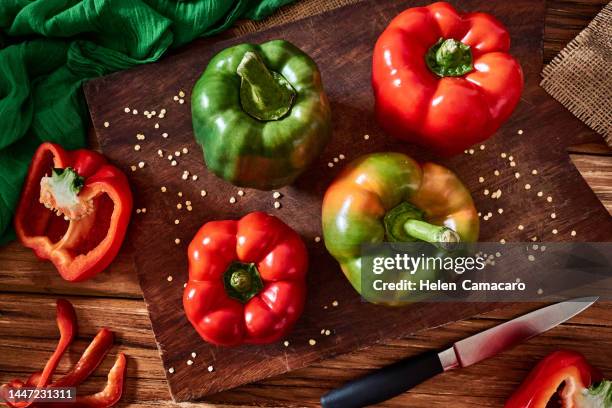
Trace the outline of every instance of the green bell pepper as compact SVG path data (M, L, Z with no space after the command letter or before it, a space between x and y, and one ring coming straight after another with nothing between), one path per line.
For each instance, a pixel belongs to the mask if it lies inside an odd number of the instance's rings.
M223 50L213 58L193 89L192 96L192 119L196 140L202 146L207 167L217 175L235 185L266 190L278 188L292 183L320 154L331 137L331 112L329 103L323 88L320 73L314 61L297 47L286 41L274 40L260 45L242 44Z

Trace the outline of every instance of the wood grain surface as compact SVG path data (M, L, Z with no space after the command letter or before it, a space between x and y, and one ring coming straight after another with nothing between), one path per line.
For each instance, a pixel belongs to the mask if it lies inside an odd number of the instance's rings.
M62 282L48 264L36 261L35 257L15 243L0 251L0 278L2 295L0 299L0 355L8 357L0 360L0 381L38 369L52 350L56 336L53 319L55 294L67 294L75 303L80 320L81 336L70 357L74 360L98 327L105 324L119 333L119 348L131 355L127 385L127 393L121 405L140 406L171 406L162 369L134 273L128 256L124 255L113 265L111 274L103 274L97 279L77 288ZM609 324L612 316L610 304L598 304L578 317L546 334L482 364L436 378L389 402L384 406L499 406L536 360L552 349L559 347L572 347L583 352L607 373L611 373L610 356L604 351L611 350L612 334ZM321 362L307 368L210 397L208 401L220 405L278 405L283 404L314 405L322 392L372 368L402 357L444 345L536 307L525 304L474 318L373 347L364 351ZM601 7L602 3L570 2L552 2L548 7L545 55L553 56L562 44L563 39L573 37ZM600 143L573 149L572 159L608 209L612 208L612 160L607 149ZM88 385L90 390L100 389L110 358ZM555 23L555 35L548 34L548 25ZM587 139L593 135L587 130L581 130ZM23 303L30 303L32 307L24 307ZM571 22L563 29L566 20ZM66 368L67 358L61 368Z

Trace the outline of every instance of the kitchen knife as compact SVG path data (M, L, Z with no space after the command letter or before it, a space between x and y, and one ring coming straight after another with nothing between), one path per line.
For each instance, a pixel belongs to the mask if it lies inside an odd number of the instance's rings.
M357 408L382 402L400 394L436 375L455 368L467 367L499 353L548 330L570 319L596 302L597 297L584 297L570 300L545 307L519 317L457 342L450 348L441 352L431 352L414 357L402 360L351 382L322 396L321 402L322 408Z

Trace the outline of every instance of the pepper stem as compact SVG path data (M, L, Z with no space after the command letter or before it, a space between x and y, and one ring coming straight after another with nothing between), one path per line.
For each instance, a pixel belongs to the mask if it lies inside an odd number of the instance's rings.
M429 223L424 220L424 212L408 202L403 202L388 212L384 218L387 239L392 242L405 242L424 241L435 245L444 250L451 250L455 245L461 241L459 234L453 230L447 227Z
M457 232L447 227L435 225L419 220L409 220L404 225L404 229L408 235L419 240L435 244L442 249L449 250L453 248L455 244L460 243L460 238Z
M454 76L461 76L473 71L473 58L470 46L451 38L447 39L440 38L437 43L432 46L428 51L426 55L426 62L430 70L435 74L441 77Z
M256 295L263 289L263 283L256 266L252 263L233 262L228 268L224 275L224 283L227 295L243 303L247 302Z
M242 107L248 114L257 119L263 121L269 121L281 119L291 110L295 97L296 93L292 86L283 76L276 72L269 70L257 53L248 50L244 55L237 69L237 74L241 77L240 96Z

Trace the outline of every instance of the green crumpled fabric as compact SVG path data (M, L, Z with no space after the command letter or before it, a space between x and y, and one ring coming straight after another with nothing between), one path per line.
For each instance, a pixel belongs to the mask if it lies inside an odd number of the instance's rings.
M218 33L240 18L260 19L293 0L4 0L0 0L0 245L13 237L11 221L32 154L41 141L53 141L68 149L85 147L89 118L81 86L88 79L158 60L167 50L183 45L198 37Z

